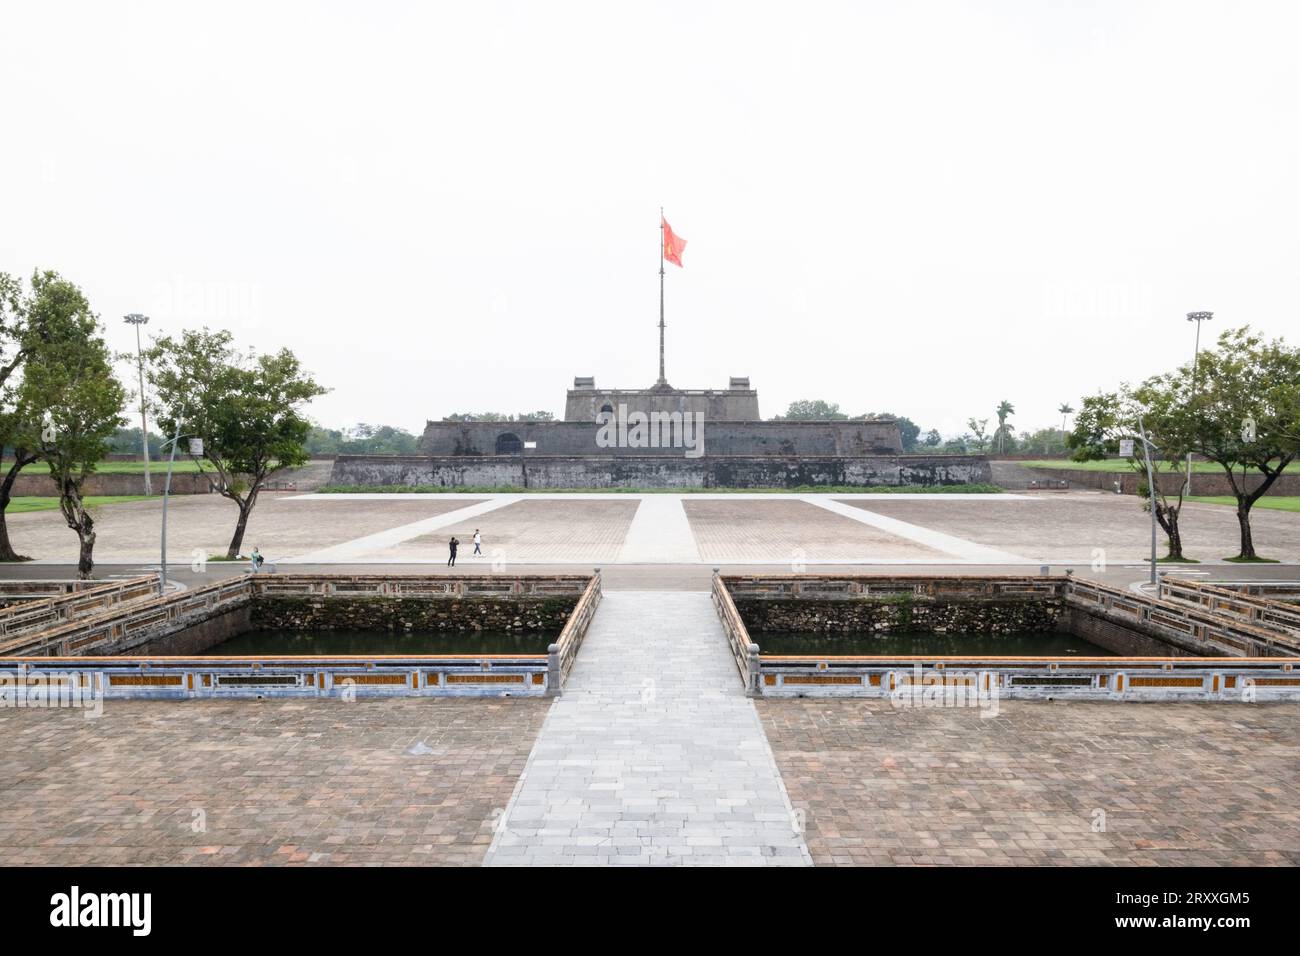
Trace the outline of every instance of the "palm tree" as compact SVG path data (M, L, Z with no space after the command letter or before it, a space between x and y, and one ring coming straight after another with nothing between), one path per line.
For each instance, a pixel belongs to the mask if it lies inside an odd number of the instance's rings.
M1060 405L1057 410L1063 415L1061 430L1063 446L1066 440L1066 417L1074 411L1073 407L1067 402Z
M1005 438L1009 430L1009 427L1006 422L1007 418L1015 413L1014 406L1007 400L1003 400L998 406L996 412L999 424L996 434L998 441L999 454L1003 454L1005 447Z

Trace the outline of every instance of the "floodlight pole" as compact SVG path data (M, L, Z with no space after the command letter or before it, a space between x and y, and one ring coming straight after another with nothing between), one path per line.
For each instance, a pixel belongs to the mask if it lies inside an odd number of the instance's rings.
M165 594L167 579L167 523L169 495L177 446L180 439L181 426L184 415L184 406L177 418L174 436L170 443L171 448L163 494L162 519L162 525L160 547L160 597Z
M1187 313L1187 321L1196 323L1196 330L1192 382L1191 387L1192 393L1190 397L1194 399L1196 395L1198 362L1199 356L1199 335L1201 323L1212 319L1213 312L1203 311ZM1189 450L1186 461L1186 474L1183 493L1188 498L1191 494L1192 454Z
M148 443L147 419L143 372L143 360L140 333L140 327L149 322L149 317L135 313L125 315L124 321L135 326L137 341L137 358L140 394L141 430L141 435L143 466L143 481L144 495L152 495Z

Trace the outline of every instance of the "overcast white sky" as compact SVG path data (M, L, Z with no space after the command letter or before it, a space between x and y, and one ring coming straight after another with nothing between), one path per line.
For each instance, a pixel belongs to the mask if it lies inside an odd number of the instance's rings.
M118 349L135 345L123 313L147 312L152 332L203 324L226 327L260 350L289 345L333 392L310 409L324 426L385 422L415 430L451 411L563 409L564 390L578 373L614 387L648 387L657 376L658 206L688 243L683 271L668 265L668 381L680 387L725 387L729 375L750 375L766 417L798 398L827 398L851 413L890 410L951 434L1009 398L1021 429L1058 423L1057 404L1189 358L1193 334L1186 311L1214 310L1208 334L1242 323L1300 340L1300 4L1083 2L887 3L17 3L5 1L1 24L0 271L54 268L84 287Z

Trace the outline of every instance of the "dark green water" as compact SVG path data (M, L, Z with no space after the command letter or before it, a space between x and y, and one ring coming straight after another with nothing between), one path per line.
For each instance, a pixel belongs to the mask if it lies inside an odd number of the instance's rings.
M545 654L548 646L558 637L558 632L489 630L471 631L376 631L334 629L311 631L273 630L250 631L230 639L203 652L203 656L283 655L426 655L449 654Z
M981 633L949 634L892 632L821 632L750 634L763 654L820 655L828 656L847 655L1007 656L1115 656L1111 652L1075 636L1058 632L1029 632L1013 634L987 634Z

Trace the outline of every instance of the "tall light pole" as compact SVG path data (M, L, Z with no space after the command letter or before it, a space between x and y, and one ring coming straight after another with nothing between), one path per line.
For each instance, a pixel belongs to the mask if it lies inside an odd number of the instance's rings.
M149 317L135 313L124 316L124 322L135 326L137 341L137 352L140 394L141 428L142 453L143 457L143 486L145 495L151 495L151 482L149 466L149 458L146 403L143 374L143 362L140 332L141 326L148 323Z
M1207 311L1187 313L1187 321L1195 323L1196 329L1192 383L1191 387L1192 391L1190 398L1194 399L1196 394L1197 380L1197 372L1199 353L1199 336L1201 323L1212 319L1214 313ZM1184 485L1184 496L1191 496L1192 454L1189 450L1187 455L1185 484Z
M1151 541L1150 554L1150 583L1154 586L1158 585L1157 562L1157 493L1151 459L1151 444L1148 438L1142 419L1141 412L1137 417L1141 440L1143 444L1144 459L1148 480L1148 498L1151 517L1150 537ZM1159 597L1158 587L1155 596Z

